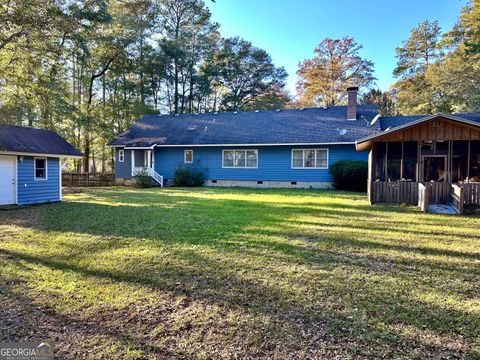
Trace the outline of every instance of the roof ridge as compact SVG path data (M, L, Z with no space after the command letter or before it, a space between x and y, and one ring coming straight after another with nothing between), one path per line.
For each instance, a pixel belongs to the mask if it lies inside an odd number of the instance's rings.
M423 117L433 116L446 115L454 116L459 115L467 115L476 116L480 115L480 111L476 111L478 112L457 112L453 113L441 112L430 114L422 114L402 115L381 115L381 118L389 118L387 117L396 118Z
M334 108L347 108L348 105L333 105L335 106L321 107L323 106L303 107L289 108L267 109L239 110L229 111L214 111L195 113L180 113L158 114L146 114L142 117L152 116L150 117L167 116L174 116L178 117L183 116L207 115L211 115L230 114L235 115L239 113L252 113L271 112L288 111L292 111L299 110L297 111L314 110L326 110ZM375 107L378 105L372 104L358 104L357 107Z
M57 132L53 130L41 128L37 128L26 126L19 125L5 124L0 124L0 127L12 127L29 130L42 131L51 132L57 134Z

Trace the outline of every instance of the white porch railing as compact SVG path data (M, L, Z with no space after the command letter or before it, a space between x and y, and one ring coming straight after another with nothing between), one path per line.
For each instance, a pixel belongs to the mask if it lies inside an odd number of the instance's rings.
M162 188L163 186L163 176L157 173L154 169L150 168L146 168L148 169L147 172Z
M134 175L141 172L145 172L146 173L151 177L162 187L163 187L163 176L159 174L153 169L149 167L135 167L133 176Z

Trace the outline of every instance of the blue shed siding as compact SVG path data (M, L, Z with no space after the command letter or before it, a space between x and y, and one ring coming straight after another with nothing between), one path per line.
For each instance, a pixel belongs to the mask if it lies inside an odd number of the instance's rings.
M132 178L131 173L132 173L131 164L132 159L131 158L131 150L124 150L124 162L119 162L119 152L120 148L116 148L115 151L115 177L117 178L130 179Z
M173 178L175 169L178 165L182 165L184 160L184 149L193 149L194 166L205 170L207 180L243 180L266 181L284 181L329 182L333 181L328 169L291 169L291 150L297 148L329 148L328 166L339 160L349 159L354 160L368 160L368 152L357 152L353 144L351 145L307 146L275 146L253 147L236 147L230 149L258 149L258 168L253 169L245 168L222 168L222 151L231 147L190 147L155 148L155 170L161 175L168 179Z
M22 161L18 160L17 185L18 183L18 197L17 201L19 205L49 202L60 201L59 176L59 158L47 158L47 180L35 180L34 173L34 157L29 157L25 156Z

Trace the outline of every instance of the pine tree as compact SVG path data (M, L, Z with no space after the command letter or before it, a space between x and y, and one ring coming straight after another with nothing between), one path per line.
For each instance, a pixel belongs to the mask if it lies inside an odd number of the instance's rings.
M359 55L359 50L363 47L356 43L353 38L347 37L341 39L333 39L327 38L322 41L314 51L316 55L311 59L305 60L299 64L297 74L299 77L297 84L298 102L305 106L332 106L341 103L345 99L347 86L358 86L362 88L368 88L374 81L373 70L374 66L372 61L364 59Z

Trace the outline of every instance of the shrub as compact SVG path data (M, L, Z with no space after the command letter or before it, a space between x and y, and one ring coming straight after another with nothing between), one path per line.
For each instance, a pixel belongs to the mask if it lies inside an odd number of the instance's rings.
M204 182L204 172L198 169L190 167L183 167L179 166L175 171L173 182L173 186L186 187L193 187L202 186Z
M142 170L135 173L135 186L141 188L147 188L154 187L156 183L155 180L150 177L146 171Z
M341 160L331 165L330 172L334 179L336 189L363 192L367 190L368 167L368 163L364 161L345 160Z

